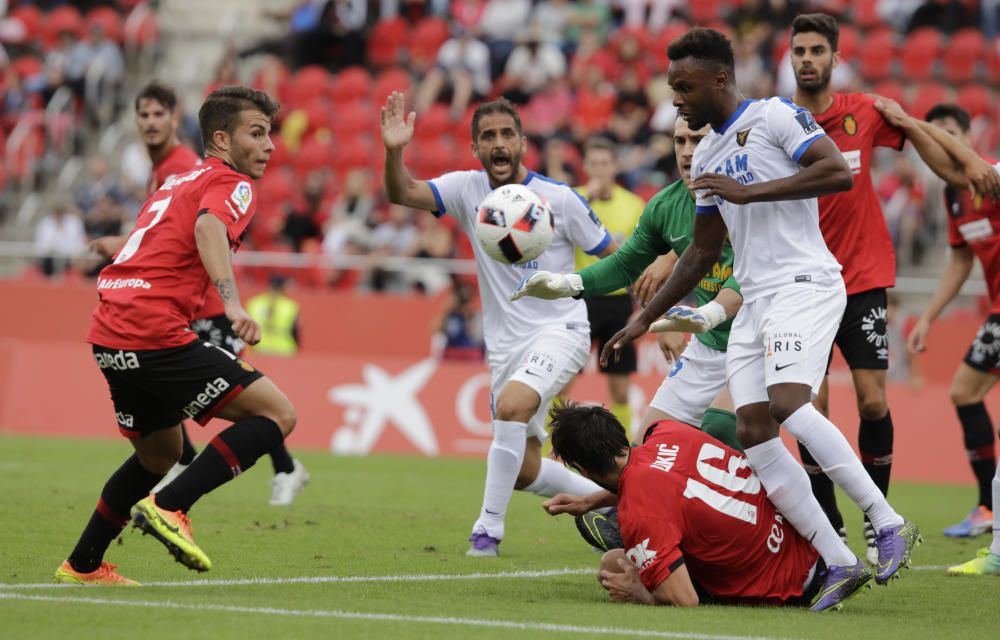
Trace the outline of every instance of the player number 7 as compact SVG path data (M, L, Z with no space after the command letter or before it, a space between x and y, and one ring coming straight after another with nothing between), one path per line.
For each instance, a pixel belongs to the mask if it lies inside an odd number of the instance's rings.
M157 224L160 222L171 202L172 196L156 201L149 205L147 210L156 214L148 225L140 229L134 229L123 247L114 261L114 264L120 264L131 258L138 250L146 233Z

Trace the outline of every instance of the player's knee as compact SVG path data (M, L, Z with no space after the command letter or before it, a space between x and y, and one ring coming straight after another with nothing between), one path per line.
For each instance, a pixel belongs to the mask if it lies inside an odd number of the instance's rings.
M872 393L858 398L858 405L859 415L862 420L871 421L879 420L885 416L888 411L887 403L883 394Z
M297 423L297 414L292 404L286 400L269 410L264 416L273 420L286 438L294 429Z
M152 473L158 475L164 475L180 460L181 454L181 447L179 443L176 447L172 446L167 446L155 452L137 452L138 459L143 468Z
M976 390L968 388L963 385L953 383L950 392L950 397L951 401L954 405L959 407L978 403L983 400L983 395L976 392Z
M533 402L527 398L518 396L513 397L501 396L497 401L494 411L494 418L501 421L520 422L526 423L532 418L537 409L537 402Z
M769 405L769 411L771 416L776 423L782 424L794 413L803 406L800 402L790 399L779 398L771 401Z

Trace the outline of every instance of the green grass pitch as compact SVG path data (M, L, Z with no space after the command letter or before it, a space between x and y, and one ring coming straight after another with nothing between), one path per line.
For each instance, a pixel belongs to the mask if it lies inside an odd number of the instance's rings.
M681 610L610 604L592 574L599 557L582 543L570 518L545 516L535 496L516 493L508 515L508 534L498 559L464 558L468 530L480 504L484 463L476 460L433 460L411 457L337 458L320 453L301 453L313 479L290 509L268 507L270 469L266 458L248 473L203 499L191 513L197 540L214 561L213 571L198 575L175 563L158 543L128 528L107 555L125 576L147 583L170 583L136 589L49 587L52 573L69 552L92 509L105 478L128 454L125 442L0 437L0 637L7 639L61 637L151 639L236 638L519 638L659 637L678 638L1000 638L1000 578L948 578L940 568L969 558L988 540L948 541L939 531L968 511L973 489L898 483L890 494L895 507L922 526L926 543L915 552L915 568L887 587L877 587L849 602L843 611L816 615L803 610L723 607ZM854 547L861 538L860 516L847 510Z

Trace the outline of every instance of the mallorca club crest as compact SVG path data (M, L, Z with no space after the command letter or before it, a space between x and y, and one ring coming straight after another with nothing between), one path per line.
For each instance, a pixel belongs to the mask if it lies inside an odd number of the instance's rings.
M857 134L858 128L858 124L853 114L847 114L844 118L842 122L842 128L847 135L853 136Z

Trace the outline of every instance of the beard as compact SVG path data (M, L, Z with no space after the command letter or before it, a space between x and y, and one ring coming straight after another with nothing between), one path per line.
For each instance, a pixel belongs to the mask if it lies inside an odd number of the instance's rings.
M795 74L797 87L801 90L807 93L817 93L826 89L830 84L832 76L832 66L821 69L814 68L816 75L812 78L807 80L803 80L798 73Z

